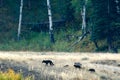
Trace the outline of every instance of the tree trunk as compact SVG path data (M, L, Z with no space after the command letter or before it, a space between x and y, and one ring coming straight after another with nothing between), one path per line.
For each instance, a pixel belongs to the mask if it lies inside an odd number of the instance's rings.
M52 16L50 3L50 0L47 0L48 13L49 21L49 29L50 39L51 43L54 43L55 42L54 38L53 29Z
M20 10L19 17L19 21L18 28L18 32L17 37L19 41L20 39L21 27L22 18L22 14L23 4L23 0L21 0Z
M31 9L31 2L32 1L28 0L28 9Z
M96 48L99 49L98 45L96 41L93 41L95 45Z
M81 11L82 19L82 31L84 35L86 32L86 0L85 1Z
M0 7L4 6L3 5L3 0L0 0Z
M108 16L110 13L110 1L108 0Z
M111 36L108 36L107 39L108 48L108 52L111 52L112 50L112 40Z

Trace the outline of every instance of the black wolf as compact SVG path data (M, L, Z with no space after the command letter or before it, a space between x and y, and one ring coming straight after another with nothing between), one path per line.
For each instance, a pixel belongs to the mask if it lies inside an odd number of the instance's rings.
M54 65L52 61L50 60L43 60L42 63L45 63L46 65L50 64L48 65L53 66Z
M81 63L77 62L78 63L74 63L74 67L80 69L82 65Z

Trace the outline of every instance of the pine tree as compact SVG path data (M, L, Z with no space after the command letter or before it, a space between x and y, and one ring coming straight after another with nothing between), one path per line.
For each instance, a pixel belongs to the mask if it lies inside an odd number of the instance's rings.
M113 46L114 40L114 38L120 36L116 34L120 33L119 32L120 28L115 25L118 21L119 17L120 18L116 8L116 4L115 0L105 0L107 1L103 0L90 0L92 1L93 11L92 20L93 18L93 24L94 24L92 28L92 39L94 42L105 39L107 40L108 50L108 51L112 51L112 50L115 46L114 44ZM119 28L118 30L116 29Z

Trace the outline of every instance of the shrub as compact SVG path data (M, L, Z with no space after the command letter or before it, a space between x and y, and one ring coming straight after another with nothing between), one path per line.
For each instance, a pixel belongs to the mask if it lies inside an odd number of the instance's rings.
M10 69L8 71L4 72L1 71L0 74L0 80L33 80L31 76L25 77L25 79L21 73L15 73L14 70Z

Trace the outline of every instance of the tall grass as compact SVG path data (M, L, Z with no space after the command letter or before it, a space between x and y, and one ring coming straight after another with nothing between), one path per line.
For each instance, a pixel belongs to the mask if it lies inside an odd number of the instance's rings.
M120 57L120 54L106 54L98 53L100 54L78 53L71 53L71 54L55 52L47 52L49 53L43 52L39 53L33 52L0 52L0 59L3 59L10 60L11 63L12 61L13 60L19 62L21 66L21 63L25 63L26 64L29 71L33 72L37 72L37 74L35 73L33 73L33 75L37 75L34 77L36 80L36 76L38 76L37 79L38 80L104 80L100 78L102 76L106 78L105 80L118 80L120 79L119 72L119 66L117 69L115 66L117 65L115 64L113 64L109 65L102 63L104 64L103 66L98 63L99 64L95 64L92 62L110 60L115 60L119 62L120 60L119 55ZM44 59L48 59L52 60L55 65L53 66L47 66L42 63L42 62ZM82 68L80 69L75 69L73 65L74 65L75 62L80 62L82 64ZM92 73L87 70L91 68L95 69L95 73ZM68 67L64 67L65 65L69 65ZM106 65L108 66L106 68L105 64ZM116 73L116 74L114 73L115 71ZM115 76L110 76L113 75ZM114 61L112 62L114 63Z

